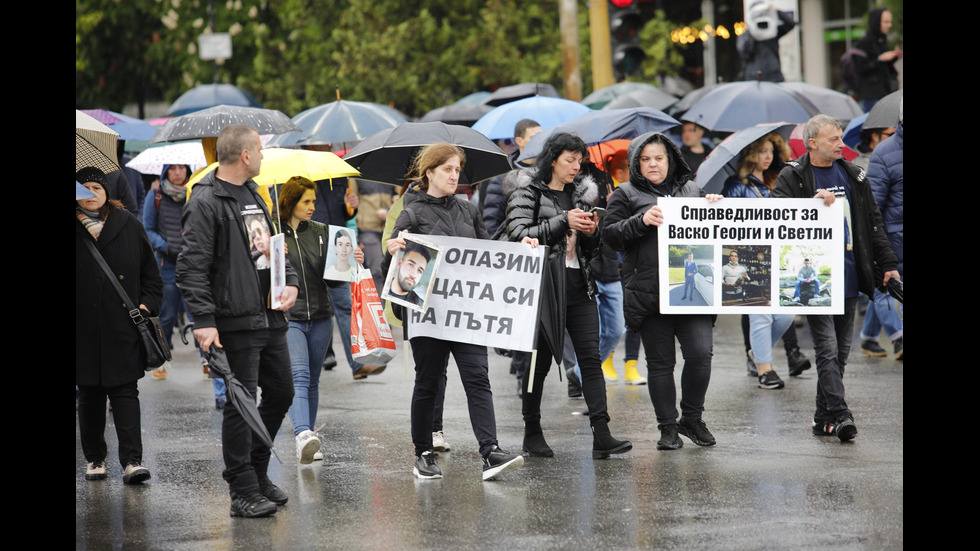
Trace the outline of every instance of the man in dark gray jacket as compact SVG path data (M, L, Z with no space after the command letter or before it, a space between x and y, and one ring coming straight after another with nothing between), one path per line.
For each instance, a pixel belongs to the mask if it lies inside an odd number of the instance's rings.
M279 310L269 310L271 220L252 178L258 174L262 159L261 144L257 132L249 126L233 125L222 130L217 141L218 168L194 186L182 216L183 242L177 265L177 282L195 321L194 336L205 351L212 345L225 351L232 373L254 395L261 380L262 396L259 412L270 434L274 438L292 401L294 390L286 337L287 323L283 313L295 303L298 291L298 277L286 262L286 285ZM289 498L266 476L271 451L255 438L238 409L230 405L223 410L222 441L225 466L223 476L230 486L232 516L259 517L272 515Z

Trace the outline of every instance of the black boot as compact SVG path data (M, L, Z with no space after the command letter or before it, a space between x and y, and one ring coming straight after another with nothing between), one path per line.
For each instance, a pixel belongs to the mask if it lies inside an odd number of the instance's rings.
M624 453L632 449L632 445L630 441L626 440L618 440L611 435L606 421L597 421L592 427L594 440L593 447L593 459L603 459L607 458L612 454Z
M544 438L539 419L538 421L525 421L525 434L523 444L523 451L534 457L553 457L554 453Z

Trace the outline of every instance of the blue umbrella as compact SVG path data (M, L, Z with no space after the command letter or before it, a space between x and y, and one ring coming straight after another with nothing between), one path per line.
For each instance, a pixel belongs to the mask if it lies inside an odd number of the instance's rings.
M89 190L76 180L76 201L95 197L95 194Z
M146 121L115 112L101 109L89 109L81 111L100 121L114 131L118 133L120 140L140 140L147 141L151 139L156 132L157 128L151 125Z
M173 103L168 111L168 115L173 116L183 115L219 105L262 108L262 104L246 91L229 84L208 84L196 87L184 93Z
M549 129L538 132L527 145L518 160L524 160L538 156L548 138L556 132L566 132L576 135L588 145L603 143L617 139L631 139L650 131L661 132L682 124L663 112L651 107L641 107L630 109L615 109L590 111L580 116Z
M495 108L473 124L472 128L491 139L506 139L514 137L514 128L517 122L523 119L532 119L539 123L542 128L549 128L590 111L590 109L580 103L564 99L544 96L534 96L504 104Z
M802 82L795 81L778 83L779 86L797 93L811 102L821 113L835 117L845 121L849 121L862 114L863 110L851 96L831 89Z
M860 135L863 129L863 126L867 117L867 112L853 119L851 119L844 131L843 138L844 143L855 150L860 142Z
M384 130L408 122L385 106L373 103L343 100L338 100L303 111L291 119L301 129L301 133L280 134L272 138L266 146L271 147L287 147L301 145L315 145L342 144L348 142L356 142Z
M721 193L726 180L736 172L737 164L742 150L760 138L772 132L776 132L788 139L791 132L796 125L795 123L778 122L758 125L741 130L730 135L713 149L697 171L696 182L706 193Z
M818 109L808 100L796 93L781 87L774 83L761 81L745 81L722 84L717 86L698 101L683 115L682 120L692 122L716 132L734 132L760 124L777 122L802 123L819 113Z

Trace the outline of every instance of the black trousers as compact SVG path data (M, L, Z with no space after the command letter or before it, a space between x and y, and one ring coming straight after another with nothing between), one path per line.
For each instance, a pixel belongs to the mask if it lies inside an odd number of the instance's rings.
M261 402L258 406L259 414L270 435L274 439L293 400L294 390L291 365L286 336L287 327L281 329L226 332L220 334L220 339L228 358L230 367L234 375L254 397L258 386L262 389ZM225 469L222 474L233 496L258 492L258 479L266 476L271 453L260 441L230 400L225 408L222 426L222 441Z
M440 401L440 426L441 422L441 403L445 392L446 374L450 352L456 362L467 399L470 421L482 455L487 455L497 443L495 415L488 373L488 363L486 347L425 337L410 338L415 363L416 377L411 406L411 430L416 456L433 449L432 433L436 429L433 424L436 401Z
M104 437L106 422L106 399L111 404L114 423L119 444L119 460L123 467L130 463L141 463L142 457L141 424L137 380L115 387L89 386L79 385L78 417L81 445L87 462L97 462L105 460L107 456L107 447Z
M646 355L648 372L648 388L657 419L658 425L676 424L678 419L676 390L674 378L675 356L675 340L679 342L685 363L681 377L681 417L692 420L701 419L704 408L705 395L709 384L713 343L711 315L667 315L658 313L647 316L638 329Z
M582 289L568 293L566 300L566 328L574 344L576 356L581 370L583 392L589 412L591 425L595 425L597 421L609 422L607 410L605 381L602 374L599 353L599 317L596 301L589 298L586 292ZM541 330L539 333L532 392L527 392L531 378L525 375L523 379L524 394L522 412L525 422L539 422L541 417L541 401L544 388L544 382L552 363L553 353Z

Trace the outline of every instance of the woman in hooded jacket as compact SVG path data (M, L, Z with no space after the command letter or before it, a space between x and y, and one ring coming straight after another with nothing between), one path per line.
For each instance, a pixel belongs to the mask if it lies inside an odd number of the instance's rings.
M593 458L600 459L632 449L631 441L615 439L610 433L604 381L599 354L599 320L596 299L596 287L590 263L599 253L600 241L597 231L598 214L590 210L599 200L598 186L592 179L578 176L582 165L589 155L582 139L567 133L555 133L545 144L536 162L532 177L510 195L504 227L511 242L531 238L549 246L541 294L542 308L533 378L525 374L523 381L523 414L525 429L523 449L531 456L552 457L554 453L545 440L541 423L541 402L545 378L550 370L552 357L560 363L563 353L565 329L570 334L582 372L582 388L588 407L593 436Z
M704 192L690 179L691 172L677 147L664 134L649 132L633 140L628 149L630 181L617 187L610 198L602 237L606 244L623 253L624 309L626 324L640 334L646 354L650 394L661 435L657 448L663 451L682 448L681 433L700 446L715 445L715 440L702 419L705 396L710 378L713 316L704 314L692 315L666 315L659 311L659 281L658 228L665 221L657 200L662 197L702 197ZM675 354L675 339L679 342L685 362L681 379L681 415L678 419L674 378ZM708 201L717 201L721 195L707 195Z

